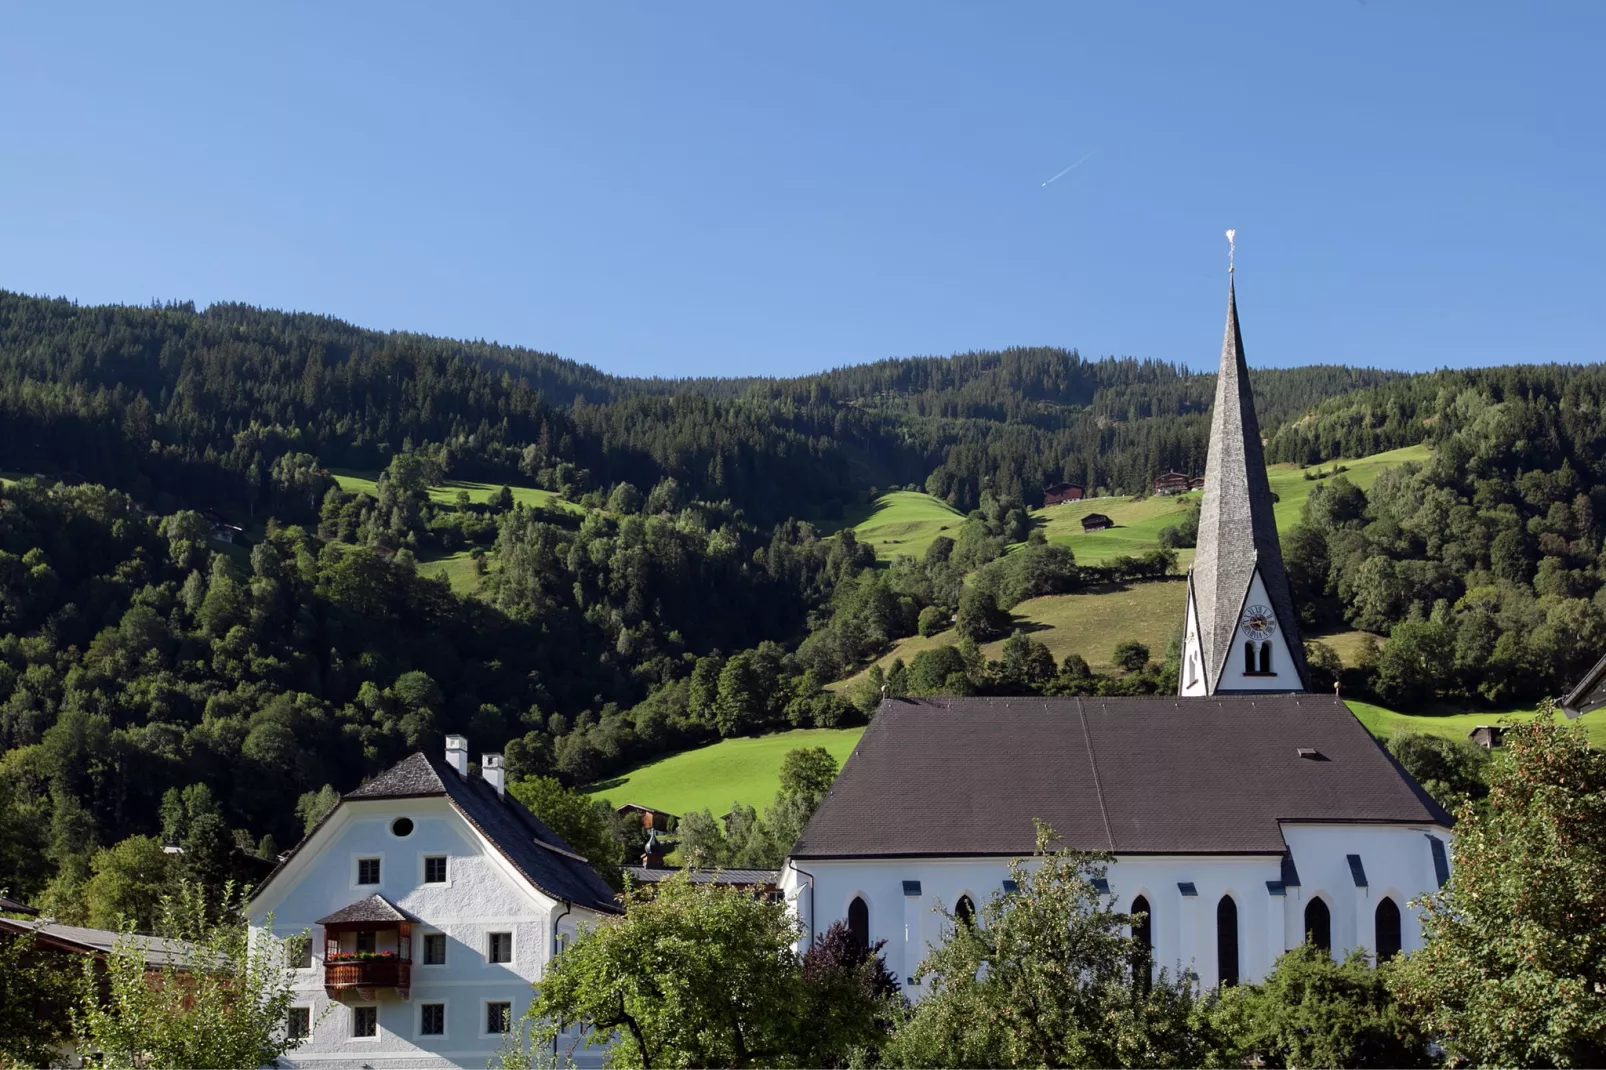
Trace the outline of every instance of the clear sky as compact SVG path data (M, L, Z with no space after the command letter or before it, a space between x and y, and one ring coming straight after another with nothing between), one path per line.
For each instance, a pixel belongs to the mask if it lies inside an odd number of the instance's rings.
M1412 369L1519 361L1606 360L1606 4L1410 0L1140 3L776 3L356 4L9 4L0 24L0 287L91 302L234 301L332 314L365 326L488 339L556 352L620 374L790 374L893 356L1044 343L1212 366L1220 347L1228 226L1237 228L1240 307L1251 364L1353 363Z

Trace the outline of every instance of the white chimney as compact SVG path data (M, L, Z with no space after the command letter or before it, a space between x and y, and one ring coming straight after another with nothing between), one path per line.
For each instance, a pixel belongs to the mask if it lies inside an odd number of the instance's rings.
M505 771L503 765L503 755L499 753L482 754L481 773L484 780L495 789L499 797L505 797Z
M456 771L460 777L467 777L467 750L468 742L465 736L459 735L448 735L445 740L446 760Z

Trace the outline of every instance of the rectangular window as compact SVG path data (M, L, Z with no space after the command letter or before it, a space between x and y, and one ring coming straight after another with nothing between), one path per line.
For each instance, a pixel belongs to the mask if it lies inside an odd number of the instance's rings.
M309 969L312 965L311 938L304 934L288 938L286 942L286 957L292 969Z
M488 935L488 962L493 963L512 963L512 934L505 932L493 932Z
M291 1007L288 1012L287 1031L288 1038L293 1040L306 1038L310 1032L310 1007Z
M376 933L372 931L360 931L355 934L355 950L360 953L372 953L376 951Z
M486 1006L486 1034L505 1034L511 1030L511 1004L507 1002L488 1002Z
M443 856L429 856L424 859L424 883L445 883L447 879L447 858Z
M441 1003L425 1003L420 1006L420 1034L427 1036L442 1036L445 1032L445 1005Z
M446 935L439 933L430 933L424 935L423 950L423 965L444 965L446 961Z
M353 1037L368 1038L377 1037L378 1033L377 1024L377 1006L358 1006L353 1008Z
M380 868L381 860L377 858L360 858L358 862L357 884L362 885L376 885L380 883Z

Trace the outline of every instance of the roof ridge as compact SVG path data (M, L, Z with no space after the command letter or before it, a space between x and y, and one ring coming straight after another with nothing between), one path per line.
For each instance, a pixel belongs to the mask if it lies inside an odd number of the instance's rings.
M1077 695L1076 703L1092 775L1093 783L1111 853L1116 847L1107 805L1098 770L1096 754L1091 738L1082 698ZM1044 709L1045 713L1049 712L1045 702Z

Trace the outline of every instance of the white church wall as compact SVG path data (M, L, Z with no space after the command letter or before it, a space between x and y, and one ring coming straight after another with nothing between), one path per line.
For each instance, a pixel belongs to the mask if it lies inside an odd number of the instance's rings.
M1304 690L1288 648L1284 623L1277 619L1258 568L1252 575L1248 596L1241 607L1219 606L1218 613L1236 612L1240 619L1245 608L1255 606L1263 607L1277 626L1269 639L1262 641L1271 645L1273 675L1246 674L1245 669L1244 646L1247 639L1240 624L1235 627L1226 655L1226 661L1217 685L1216 691L1259 690L1282 692Z
M1247 982L1262 979L1283 952L1304 942L1304 908L1312 897L1325 897L1331 910L1333 951L1339 959L1358 944L1375 950L1375 909L1382 896L1391 895L1402 912L1402 948L1412 950L1421 945L1420 921L1407 901L1437 887L1427 833L1449 842L1446 831L1400 826L1334 825L1284 825L1284 829L1302 884L1276 896L1267 886L1282 879L1279 856L1118 856L1106 874L1116 908L1127 912L1138 894L1149 899L1155 966L1169 971L1192 970L1206 987L1218 981L1217 910L1222 897L1231 895L1238 912L1240 978ZM887 940L883 954L911 997L918 999L925 989L909 982L931 946L941 941L945 920L936 912L938 903L951 912L961 895L969 895L979 909L1009 875L1007 858L804 860L783 870L782 885L807 931L817 933L847 916L850 901L862 896L868 908L871 941ZM1369 884L1357 889L1346 857L1360 854ZM919 896L904 894L904 881L919 881ZM1197 894L1182 895L1180 883L1192 883Z
M1429 837L1441 840L1448 850L1452 840L1448 830L1423 826L1373 826L1285 823L1282 829L1298 866L1301 885L1288 891L1288 926L1286 936L1290 947L1303 939L1305 907L1317 895L1327 900L1332 919L1332 943L1335 956L1340 959L1359 946L1375 954L1377 946L1375 924L1377 906L1385 896L1393 899L1401 914L1401 946L1407 952L1422 947L1420 912L1409 905L1412 899L1438 889ZM1359 855L1367 884L1357 888L1347 855Z
M280 938L311 930L312 968L297 972L295 1005L309 1008L316 1028L308 1042L280 1060L283 1066L314 1066L327 1070L379 1065L420 1068L486 1064L502 1041L485 1033L486 1002L507 1001L515 1022L529 1006L532 982L540 977L552 953L554 919L569 936L596 918L594 912L576 909L564 914L564 906L534 889L442 798L344 802L312 843L306 844L251 909L250 924L259 931L271 917L272 932ZM353 1008L364 1003L352 992L332 1002L323 989L324 934L316 920L376 891L423 921L412 930L412 986L409 1000L401 1000L392 989L377 989L378 1037L353 1037ZM441 1037L420 1035L420 1004L445 1003L446 1033ZM513 933L512 963L488 963L488 939L491 932ZM423 966L425 934L444 933L447 937L445 965ZM380 885L356 885L356 859L381 858ZM446 855L448 883L424 884L423 857ZM390 827L398 817L410 817L414 826L409 836L397 837ZM381 938L381 950L394 942Z

